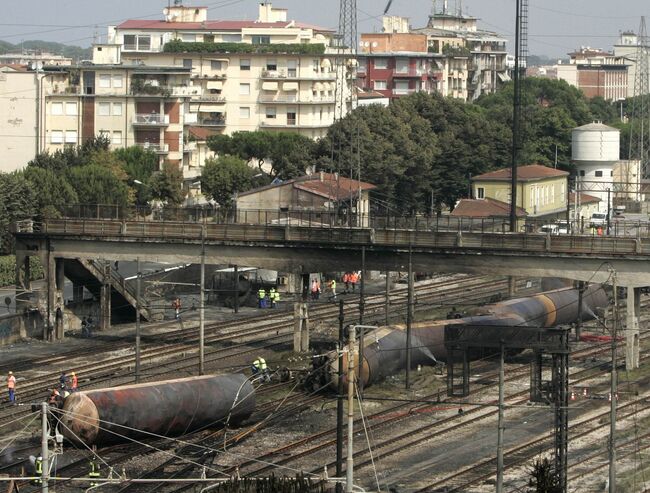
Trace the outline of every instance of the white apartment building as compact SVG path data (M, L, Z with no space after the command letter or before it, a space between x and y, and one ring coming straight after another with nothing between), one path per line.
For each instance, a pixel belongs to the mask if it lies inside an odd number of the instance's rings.
M188 185L200 174L205 159L212 155L205 142L213 134L260 130L298 132L311 138L323 137L334 120L336 81L334 34L332 30L288 20L286 10L274 8L269 2L259 5L259 19L248 21L207 20L208 7L187 7L179 5L164 9L164 18L158 21L129 20L109 28L108 42L93 45L93 60L75 66L36 66L20 85L26 94L25 109L19 111L25 120L19 127L31 126L29 145L20 144L25 156L16 154L14 167L24 166L36 152L55 151L100 135L108 136L113 148L141 145L159 155L161 164L166 161L180 165ZM350 88L343 88L347 98ZM8 129L2 135L13 135ZM25 121L33 115L33 122Z

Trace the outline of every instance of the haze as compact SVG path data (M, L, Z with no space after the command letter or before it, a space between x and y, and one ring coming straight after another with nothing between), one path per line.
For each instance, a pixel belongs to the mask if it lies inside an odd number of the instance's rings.
M168 4L166 0L114 0L101 2L96 0L25 0L18 2L4 2L2 21L0 25L0 39L16 44L28 39L39 39L88 46L92 43L94 33L105 34L106 26L130 18L158 19L162 17L161 9ZM608 0L530 0L529 29L529 53L559 58L581 45L610 49L621 30L638 30L641 15L650 14L650 3L646 0L626 0L615 2ZM463 0L463 10L481 19L479 24L482 28L497 31L510 37L509 51L513 51L513 41L515 0ZM338 23L338 0L275 0L273 5L288 8L290 18L329 27L336 27ZM255 19L258 0L222 0L216 1L186 0L185 5L204 5L210 7L210 19ZM431 0L394 0L390 13L410 17L412 26L419 27L425 24L431 7ZM358 0L360 32L371 32L378 29L386 0ZM449 4L452 9L458 0L449 0Z

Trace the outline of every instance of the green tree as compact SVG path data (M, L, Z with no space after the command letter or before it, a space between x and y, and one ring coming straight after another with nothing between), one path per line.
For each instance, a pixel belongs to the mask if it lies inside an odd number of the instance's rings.
M77 194L63 174L57 173L50 169L32 166L28 166L23 172L26 179L30 182L32 189L38 191L35 195L35 206L38 214L42 217L59 217L64 210L66 206L74 204L78 202Z
M8 254L12 252L14 243L9 227L12 222L32 217L36 211L35 205L36 193L31 184L21 172L14 172L12 173L0 173L0 253Z
M201 178L201 188L204 195L210 199L214 200L223 208L227 210L233 207L233 197L235 193L246 191L251 187L255 173L254 169L250 168L244 160L234 156L222 156L216 159L208 159L205 164Z
M119 179L113 172L110 167L95 163L84 166L79 166L69 169L66 174L67 179L74 187L78 197L79 203L86 204L102 204L117 205L121 207L126 207L132 204L132 192L123 180Z
M161 201L165 202L170 205L177 206L181 204L185 197L185 193L182 186L183 182L183 177L181 169L177 164L169 162L165 162L161 171L151 177L149 183L151 190L152 197Z

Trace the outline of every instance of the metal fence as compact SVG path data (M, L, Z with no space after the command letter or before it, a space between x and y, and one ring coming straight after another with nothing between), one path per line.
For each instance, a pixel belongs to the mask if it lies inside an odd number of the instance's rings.
M185 222L223 224L251 224L301 226L307 226L315 228L334 227L412 230L418 231L508 233L510 228L508 218L483 218L461 217L449 215L414 215L364 214L360 215L345 209L328 211L310 210L225 210L208 206L184 207L155 207L151 206L123 207L112 205L95 204L89 205L77 204L66 207L61 214L63 218ZM650 237L650 221L631 221L614 217L610 222L609 226L591 227L588 220L568 223L562 220L545 220L529 219L518 224L518 232L531 233L549 233L554 236L581 236Z

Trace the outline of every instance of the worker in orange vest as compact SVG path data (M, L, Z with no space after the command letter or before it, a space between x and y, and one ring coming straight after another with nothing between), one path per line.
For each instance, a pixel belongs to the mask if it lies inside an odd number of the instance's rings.
M351 273L351 277L352 291L354 292L357 284L359 280L359 275L357 272L353 272Z
M11 404L15 404L15 395L16 379L12 371L9 371L8 374L7 381L7 385L9 397L9 400Z

